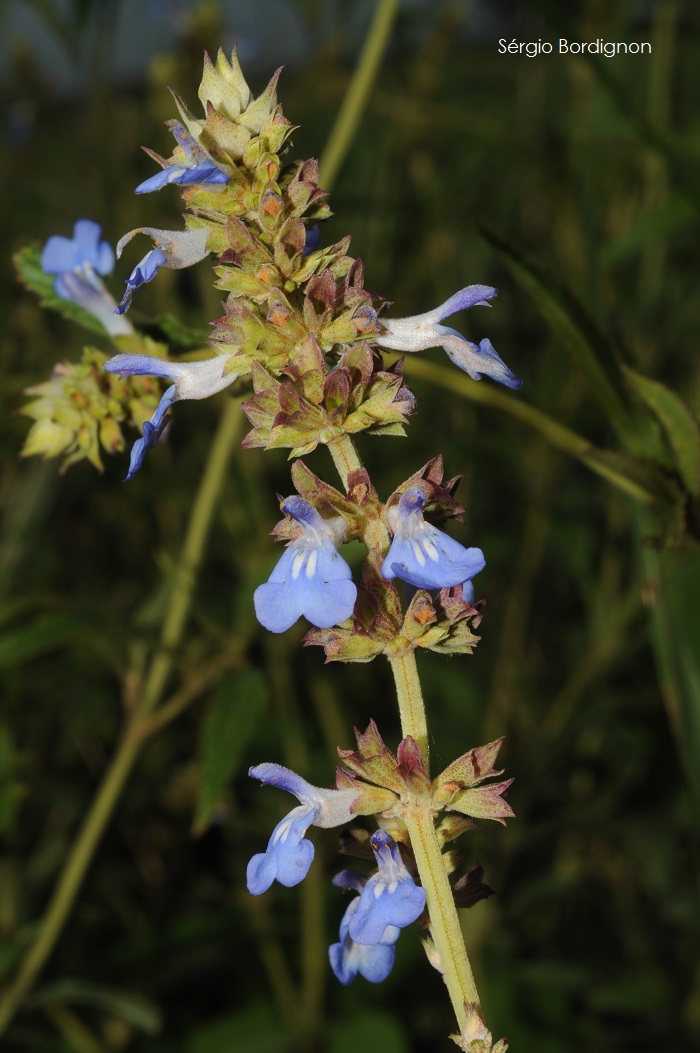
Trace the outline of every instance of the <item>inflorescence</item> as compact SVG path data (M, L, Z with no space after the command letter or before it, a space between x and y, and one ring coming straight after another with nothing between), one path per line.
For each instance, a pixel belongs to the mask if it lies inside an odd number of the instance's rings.
M323 646L328 661L367 662L382 654L392 661L423 648L447 654L472 653L483 606L474 602L473 578L486 566L481 548L466 548L438 526L464 513L454 496L460 477L443 482L442 457L434 457L381 502L366 471L341 455L358 433L401 436L416 401L403 379L403 358L386 365L382 350L413 353L441 346L455 365L475 379L488 377L514 390L521 384L486 338L475 344L442 322L460 310L489 304L497 290L484 284L465 287L432 311L404 318L386 317L386 303L364 290L364 263L349 254L350 237L324 246L320 225L330 214L326 192L319 187L317 161L290 162L284 157L293 128L276 99L277 71L261 96L253 98L234 53L229 62L221 51L213 64L207 56L199 93L204 115L194 116L176 94L180 119L167 122L176 144L170 158L146 151L162 169L135 188L139 195L176 185L185 201L184 231L139 227L120 239L117 257L137 233L147 235L154 245L132 269L118 305L101 281L113 270L114 254L92 221L78 221L72 239L52 237L41 254L42 270L53 277L55 295L96 319L119 351L109 358L92 349L81 367L58 366L51 381L29 392L39 397L24 410L35 419L24 453L66 456L66 465L86 455L100 468L99 444L112 453L122 448L121 423L136 423L143 431L132 447L128 479L142 468L148 452L163 439L177 402L212 397L243 377L251 388L242 408L252 426L242 446L290 450L295 493L280 501L284 517L272 533L288 545L267 582L258 586L254 599L257 620L272 633L284 633L302 616L312 625L303 642ZM467 752L431 782L418 744L407 734L392 755L373 723L357 739L357 750L342 750L335 789L319 789L277 763L257 764L249 775L293 794L300 803L275 826L266 849L249 860L247 882L251 894L263 894L274 881L293 887L306 876L315 854L308 827L337 827L374 815L378 830L352 826L344 844L375 867L369 874L345 869L334 878L335 886L353 893L328 956L335 975L346 985L358 974L375 983L389 975L400 930L416 922L429 930L430 920L406 822L410 811L420 806L431 816L442 848L482 818L503 821L513 813L502 797L510 782L491 782L500 741ZM183 269L211 256L218 287L226 296L206 357L173 361L125 317L137 290L165 268ZM457 903L471 904L491 890L459 872L456 852L441 856ZM327 444L341 470L343 492L327 484L299 459ZM464 1049L492 1049L476 1007L467 1005L467 1024L457 1042ZM359 539L368 552L357 580L339 549ZM440 968L439 954L426 936L429 959Z

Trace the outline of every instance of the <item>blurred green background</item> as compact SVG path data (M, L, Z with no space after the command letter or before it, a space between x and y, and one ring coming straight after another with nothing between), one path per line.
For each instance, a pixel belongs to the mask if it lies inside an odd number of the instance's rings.
M382 497L439 451L450 476L461 471L468 522L455 533L487 554L476 592L487 601L480 646L472 657L421 656L436 772L461 751L502 734L515 822L469 833L462 846L498 894L465 912L464 925L490 1027L521 1053L684 1053L700 1046L700 965L698 957L698 818L700 814L700 564L695 497L677 497L682 482L668 443L655 460L676 497L646 508L510 413L437 385L436 376L411 379L420 404L405 440L360 438L361 452ZM238 44L244 72L256 93L284 62L278 97L297 130L291 156L320 156L358 57L374 3L313 0L213 3L38 0L2 4L2 292L2 522L0 526L0 838L0 975L8 979L34 934L63 860L120 734L122 695L157 640L177 553L223 399L179 405L170 435L127 487L125 454L109 460L103 477L84 462L60 477L56 464L17 460L30 422L18 415L24 388L47 379L55 362L78 359L86 335L41 308L14 280L10 252L94 218L112 243L134 226L180 227L177 191L140 198L131 189L154 169L139 145L170 152L164 120L175 115L167 84L195 105L203 51ZM535 407L603 450L641 450L597 398L577 340L608 368L617 360L679 392L696 420L700 409L698 260L700 188L700 8L693 2L402 2L383 65L354 144L336 182L324 242L351 232L371 290L393 301L398 317L430 309L464 284L488 282L501 290L493 308L454 321L473 340L487 335L525 385L509 402ZM346 903L327 879L345 864L334 832L313 832L318 862L306 883L253 899L245 891L245 866L289 803L246 778L249 764L276 759L324 786L331 781L336 752L373 716L394 748L399 730L387 664L324 667L319 649L301 650L302 625L275 639L254 625L251 597L279 556L267 534L278 518L275 494L291 490L285 453L236 452L216 514L185 641L178 652L171 690L208 670L233 665L146 746L113 817L61 940L5 1043L16 1051L240 1053L449 1050L450 1006L413 930L403 934L389 981L340 988L324 961ZM193 272L164 272L138 296L132 317L148 327L166 311L203 330L222 310L204 263ZM498 41L560 38L651 41L653 55L589 58L499 55ZM306 460L335 484L330 457L321 449ZM138 257L127 251L111 287L115 293ZM420 359L448 365L438 350Z

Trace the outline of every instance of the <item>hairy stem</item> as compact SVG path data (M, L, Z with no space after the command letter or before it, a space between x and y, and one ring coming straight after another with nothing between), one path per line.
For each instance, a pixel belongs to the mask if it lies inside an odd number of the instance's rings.
M398 5L398 0L378 0L370 29L365 41L361 57L343 101L341 108L320 161L320 185L325 189L330 189L348 152L362 115L388 41Z
M466 1022L465 1003L479 1004L479 998L463 939L458 914L435 829L432 809L421 799L415 797L406 809L404 816L416 862L420 882L426 894L431 934L460 1031L464 1030ZM403 651L389 659L395 682L403 737L411 735L418 744L428 773L428 725L414 651ZM351 440L346 436L329 447L342 481L346 484L349 463L355 470L362 465Z
M350 472L358 470L362 468L362 464L353 442L349 436L346 435L341 438L336 440L328 445L334 464L343 482L343 486L347 489L347 477Z
M422 802L416 801L415 806L405 808L404 816L421 883L425 891L432 938L440 960L440 965L460 1031L464 1030L466 1021L465 1003L479 1003L479 998L466 950L452 891L444 865L442 854L436 835L432 813Z
M60 936L85 875L150 729L146 718L157 706L172 668L175 649L182 636L192 599L196 573L201 561L217 498L221 490L233 445L242 428L242 422L236 401L227 400L211 450L205 471L193 505L182 551L176 569L172 600L161 633L161 652L154 657L145 686L130 716L126 729L70 851L39 926L37 938L25 954L13 983L4 993L0 1006L0 1035L5 1031L37 978Z
M390 658L390 664L395 681L401 722L402 738L411 735L418 744L426 771L429 773L429 753L427 720L415 655L415 651L406 651L396 657Z

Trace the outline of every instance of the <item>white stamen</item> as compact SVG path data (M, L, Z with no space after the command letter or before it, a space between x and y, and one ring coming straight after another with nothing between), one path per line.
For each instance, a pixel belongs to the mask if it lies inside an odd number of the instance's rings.
M433 541L427 537L423 539L423 550L432 562L438 562L440 557L437 549Z
M418 563L421 567L425 565L426 560L421 546L419 542L413 539L412 538L411 544L415 557Z
M305 549L301 548L296 554L292 563L291 571L293 580L297 579L303 567L307 557L307 553Z

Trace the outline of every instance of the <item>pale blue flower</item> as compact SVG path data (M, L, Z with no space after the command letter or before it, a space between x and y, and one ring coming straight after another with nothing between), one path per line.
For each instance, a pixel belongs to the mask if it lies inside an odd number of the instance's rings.
M58 296L65 300L74 302L99 320L109 334L115 336L131 334L133 330L127 320L116 318L114 313L116 304L99 276L107 275L113 270L115 259L114 251L107 241L100 241L101 229L99 225L86 219L76 221L72 240L59 235L50 236L43 248L40 260L42 271L54 276L54 289Z
M297 797L300 804L281 820L274 829L265 852L253 856L247 867L247 887L252 894L257 895L266 891L275 880L288 887L298 884L307 874L314 857L314 846L304 837L310 825L327 828L343 825L352 818L352 806L358 795L354 789L337 790L315 787L291 770L273 763L263 763L249 769L249 776L286 790Z
M176 119L166 122L177 141L184 156L184 163L170 159L163 158L149 149L145 151L162 166L163 170L138 185L134 191L138 194L147 193L158 190L169 184L186 185L213 184L224 184L230 182L230 177L220 166L215 163L207 152Z
M360 902L360 896L355 896L348 906L340 923L339 942L329 946L329 960L334 974L343 985L348 985L359 974L372 983L378 983L387 978L393 966L395 958L395 949L394 945L400 934L400 929L395 926L387 926L380 941L375 944L361 944L354 941L349 934L350 925ZM352 871L347 870L340 873L332 880L334 885L354 890L361 893L367 881Z
M373 340L382 347L405 352L415 352L438 346L442 347L454 363L477 381L485 375L513 389L519 388L522 383L501 359L488 339L482 339L478 345L469 341L458 332L439 323L458 311L475 306L488 306L488 301L496 295L496 290L491 287L476 285L462 289L437 308L423 314L400 319L379 318L383 332Z
M397 577L418 588L437 589L456 586L468 582L485 567L484 553L478 548L466 548L423 518L423 510L428 500L419 486L412 486L402 495L398 505L389 510L388 516L394 535L390 548L381 569L382 576L388 579Z
M189 399L200 400L219 392L231 384L239 374L225 371L230 356L223 355L200 361L176 363L145 354L120 354L109 359L104 366L105 372L117 374L122 378L132 375L147 375L165 377L175 382L166 390L150 422L144 422L143 437L136 441L132 449L127 481L141 468L148 450L155 447L171 418L169 411L173 402Z
M196 166L191 167L176 165L170 165L141 183L135 189L134 193L141 194L156 191L169 184L184 185L215 184L224 184L230 181L229 176L211 161L206 161Z
M127 281L125 293L116 308L118 315L127 311L137 288L143 284L151 281L161 267L172 269L182 269L193 265L206 257L209 252L207 245L208 233L206 228L191 229L183 231L171 231L148 227L134 229L122 237L117 245L117 256L120 257L125 246L136 234L143 233L151 237L157 246L148 252L132 271Z
M426 900L425 891L416 884L402 861L398 846L386 831L379 830L372 835L370 842L379 868L377 873L371 876L362 890L357 906L348 923L348 934L355 943L365 945L374 945L391 940L393 927L400 929L412 923L424 912Z
M352 615L357 594L349 566L336 550L339 540L338 525L333 521L324 520L313 506L301 497L292 496L282 503L282 510L296 521L301 529L300 535L292 540L266 583L255 589L254 600L256 615L260 623L271 632L279 633L288 630L302 615L318 628L328 628L346 620Z

